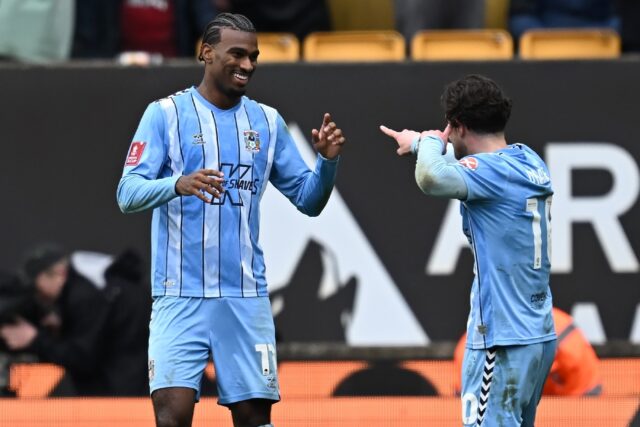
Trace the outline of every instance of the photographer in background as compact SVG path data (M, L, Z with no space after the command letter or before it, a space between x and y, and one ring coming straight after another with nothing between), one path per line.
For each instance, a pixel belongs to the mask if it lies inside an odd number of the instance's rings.
M42 244L31 250L28 254L23 265L23 273L27 284L33 287L36 303L40 309L39 319L27 319L20 315L16 316L11 323L5 323L0 328L0 337L8 349L15 352L35 353L39 361L58 364L64 368L75 389L75 394L81 396L104 395L107 388L107 376L103 370L101 357L104 353L104 333L108 316L108 305L104 295L91 283L75 271L70 265L67 253L55 244Z

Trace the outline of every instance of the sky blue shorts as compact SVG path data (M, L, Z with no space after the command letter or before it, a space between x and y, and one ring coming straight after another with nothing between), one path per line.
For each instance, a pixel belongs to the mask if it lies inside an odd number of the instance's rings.
M554 359L557 341L555 340L528 345L508 346L500 346L485 350L465 349L462 371L462 412L463 426L533 426L537 407L542 393L543 386Z
M149 353L149 380L151 393L157 389L171 387L187 387L196 390L196 402L200 396L200 388L203 372L211 356L215 368L219 399L217 403L224 405L255 398L280 400L276 358L275 331L269 297L237 298L201 298L162 296L154 298L150 326Z

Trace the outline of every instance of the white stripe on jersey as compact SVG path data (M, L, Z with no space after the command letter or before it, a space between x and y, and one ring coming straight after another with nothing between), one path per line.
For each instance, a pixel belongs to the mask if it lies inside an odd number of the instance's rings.
M204 270L204 297L218 297L221 295L220 286L219 262L220 256L219 235L220 205L205 205L204 234L203 238L205 255ZM220 170L218 141L218 137L215 120L210 109L203 105L200 100L192 96L200 122L202 136L204 140L205 162L204 167L208 169Z
M239 247L242 270L242 295L246 297L249 296L258 296L256 281L253 274L253 247L251 242L250 225L249 217L246 222L242 220L243 214L246 218L250 215L253 199L252 191L238 191L243 205L240 209ZM239 152L239 164L247 164L251 165L251 177L245 177L246 180L250 179L253 183L254 157L254 152L246 149L244 141L244 130L252 130L247 113L246 108L239 108L235 114L238 134Z
M182 198L180 197L171 200L168 204L168 225L167 229L168 237L166 276L164 279L165 295L179 296L182 280ZM170 159L170 165L173 175L181 175L183 168L183 160L178 129L179 125L179 120L177 116L176 105L170 96L159 101L164 112L167 122L167 133L169 140L168 155Z
M261 199L263 194L266 189L268 184L276 146L277 136L277 120L278 112L273 108L263 104L259 104L265 115L269 127L270 137L270 141L267 160L267 164L265 168L265 176L263 177L262 184L260 191L259 199Z

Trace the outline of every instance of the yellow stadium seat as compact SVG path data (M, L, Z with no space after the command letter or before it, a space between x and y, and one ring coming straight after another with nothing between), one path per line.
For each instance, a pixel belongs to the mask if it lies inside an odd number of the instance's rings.
M521 37L519 45L519 54L522 59L597 59L618 58L621 53L621 44L620 37L615 31L607 29L538 29L525 32Z
M300 58L300 44L295 34L289 33L262 33L257 33L258 45L260 53L258 61L262 63L265 62L297 62Z
M383 61L404 61L406 45L403 35L395 31L380 30L382 31L351 31L317 32L309 34L305 39L303 45L303 57L306 61L319 62L325 61L342 62Z
M509 33L500 29L481 29L477 30L424 30L419 32L412 38L411 47L411 59L416 60L507 60L513 58L513 40Z

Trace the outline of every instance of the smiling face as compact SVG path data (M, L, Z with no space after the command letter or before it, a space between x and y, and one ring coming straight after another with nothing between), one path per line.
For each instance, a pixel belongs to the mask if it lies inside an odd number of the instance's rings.
M223 107L229 104L234 105L240 97L244 95L248 83L257 66L258 50L256 33L241 31L228 28L223 28L220 33L221 37L219 42L215 46L207 45L203 46L202 54L207 65L205 74L211 88L215 88L219 106Z

